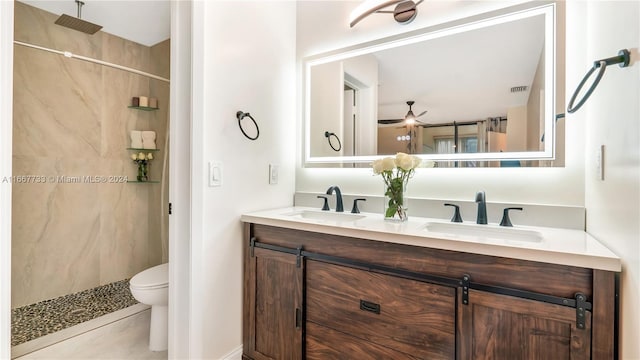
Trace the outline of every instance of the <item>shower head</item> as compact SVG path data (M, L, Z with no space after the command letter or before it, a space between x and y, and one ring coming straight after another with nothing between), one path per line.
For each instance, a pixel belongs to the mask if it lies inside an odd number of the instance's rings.
M93 35L103 27L87 21L81 19L81 9L84 4L85 3L79 0L75 0L78 8L77 13L77 17L70 16L65 14L61 15L55 22L56 24L89 34Z

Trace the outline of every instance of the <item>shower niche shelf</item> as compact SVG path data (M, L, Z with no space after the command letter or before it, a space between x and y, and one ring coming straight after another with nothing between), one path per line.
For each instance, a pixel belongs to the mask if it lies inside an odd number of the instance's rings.
M128 106L128 108L133 109L145 111L155 111L160 109L158 108L150 107L134 106Z
M130 151L141 152L156 152L161 150L159 149L149 149L137 148L127 147L129 148L125 148ZM137 180L127 180L127 183L137 183L141 184L146 183L150 183L154 184L156 183L160 183L160 181L156 180L139 181Z
M157 180L140 181L136 180L135 180L128 180L127 183L138 183L140 184L149 183L156 184L161 182Z
M148 151L152 152L156 152L160 150L161 149L151 149L135 148L127 148L127 150L136 151L146 152Z

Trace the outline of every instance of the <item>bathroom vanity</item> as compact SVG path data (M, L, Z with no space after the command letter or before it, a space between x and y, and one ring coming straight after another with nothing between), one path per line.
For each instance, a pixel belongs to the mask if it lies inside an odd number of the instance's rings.
M586 233L574 230L518 227L502 231L496 224L478 228L473 224L450 225L443 220L412 217L405 223L386 223L380 214L343 214L297 207L244 214L244 293L243 338L245 359L482 359L614 359L616 354L617 328L616 314L617 276L620 270L620 259Z

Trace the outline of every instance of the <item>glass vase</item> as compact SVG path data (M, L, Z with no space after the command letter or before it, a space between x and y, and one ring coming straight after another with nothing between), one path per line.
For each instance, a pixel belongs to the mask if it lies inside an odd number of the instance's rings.
M139 162L141 163L138 163L138 169L137 180L141 182L145 182L148 181L148 164L143 162Z
M384 217L384 221L404 222L408 220L406 189L408 184L400 182L389 185L385 185Z

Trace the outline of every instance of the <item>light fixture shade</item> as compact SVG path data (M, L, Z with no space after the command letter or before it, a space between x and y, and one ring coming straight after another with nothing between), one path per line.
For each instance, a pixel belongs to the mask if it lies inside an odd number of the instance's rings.
M409 110L404 119L406 124L414 124L416 120L416 118L412 110Z
M369 15L386 7L400 3L407 0L365 0L352 11L349 19L350 27L354 26L360 21Z

